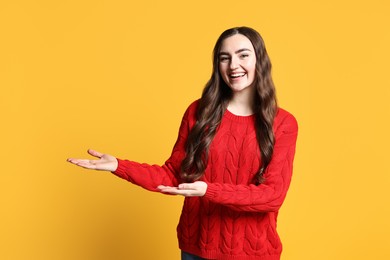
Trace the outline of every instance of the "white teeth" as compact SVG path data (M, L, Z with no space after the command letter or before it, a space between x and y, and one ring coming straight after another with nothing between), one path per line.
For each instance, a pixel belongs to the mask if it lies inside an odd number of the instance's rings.
M237 77L241 77L245 75L245 73L233 73L235 74L230 74L230 77L236 78Z

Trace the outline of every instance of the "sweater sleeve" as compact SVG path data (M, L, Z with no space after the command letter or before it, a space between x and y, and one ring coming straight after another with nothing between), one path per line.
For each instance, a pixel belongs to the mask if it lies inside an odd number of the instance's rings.
M298 129L297 123L295 119L292 115L287 113L281 120L275 131L275 142L273 155L269 164L264 173L265 182L259 185L250 184L248 185L239 185L219 183L208 183L208 188L204 197L215 203L222 204L238 211L254 211L259 212L278 211L283 202L290 184L292 175L293 165Z
M178 137L173 149L170 157L162 166L158 165L151 165L144 163L140 163L132 161L119 159L117 157L118 163L118 167L113 173L119 177L144 188L151 191L157 191L157 185L178 186L180 178L180 171L181 163L185 155L185 143L187 139L190 128L190 122L195 110L193 103L186 111L183 117L179 131Z

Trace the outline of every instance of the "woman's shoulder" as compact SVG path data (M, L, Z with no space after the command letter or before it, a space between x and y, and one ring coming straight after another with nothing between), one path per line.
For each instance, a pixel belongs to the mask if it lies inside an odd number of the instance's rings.
M195 100L191 103L190 104L187 109L187 110L196 111L199 104L200 99L197 99Z
M274 118L284 118L288 117L289 118L293 118L295 119L294 115L288 111L283 108L279 107L277 109L276 117Z
M296 119L294 115L286 110L282 108L279 107L277 110L277 113L275 117L274 123L274 127L275 131L281 127L279 126L284 126L283 128L287 127L291 129L292 130L297 130L298 128L298 124Z
M190 104L187 108L185 112L185 117L189 117L193 118L195 117L199 102L199 99L196 100L191 103Z
M188 121L192 126L195 123L196 119L196 115L199 102L199 98L191 103L190 104L185 111L184 115L183 116L183 120Z

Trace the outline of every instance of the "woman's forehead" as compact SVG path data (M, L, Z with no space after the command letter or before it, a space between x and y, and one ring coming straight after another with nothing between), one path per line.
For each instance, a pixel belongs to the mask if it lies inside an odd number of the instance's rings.
M231 36L230 36L223 40L221 46L220 52L234 52L241 49L247 49L251 51L255 50L254 49L252 44L250 40L245 36L241 34L236 34Z

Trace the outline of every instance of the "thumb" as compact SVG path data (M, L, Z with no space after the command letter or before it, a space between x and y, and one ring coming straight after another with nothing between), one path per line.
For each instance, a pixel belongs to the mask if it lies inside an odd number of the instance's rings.
M93 156L99 158L100 158L104 155L103 154L99 152L92 149L88 149L88 153Z

